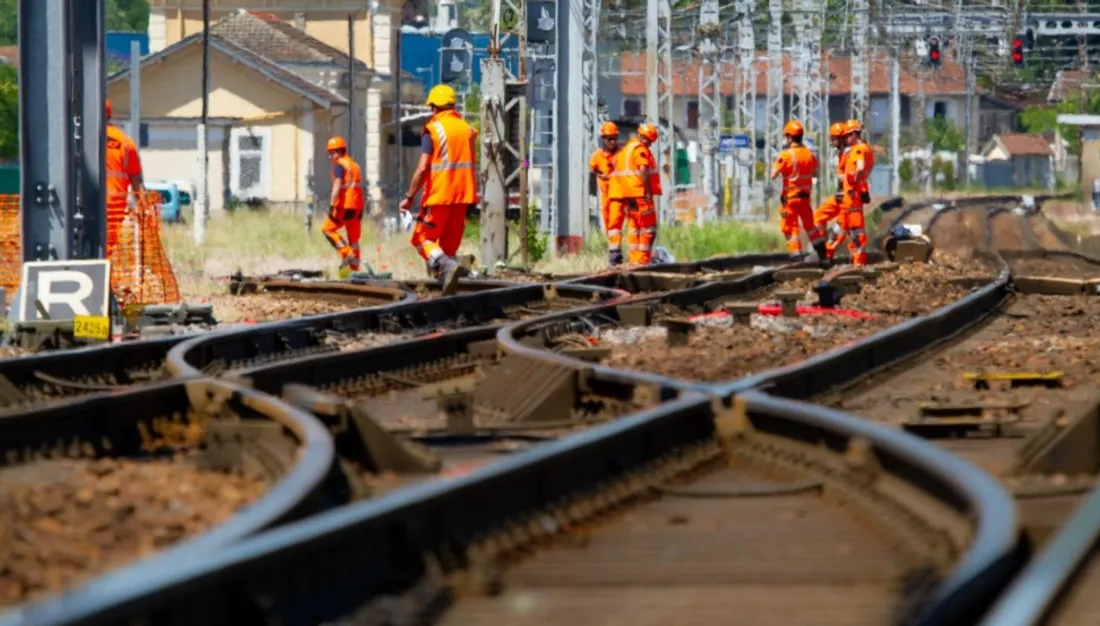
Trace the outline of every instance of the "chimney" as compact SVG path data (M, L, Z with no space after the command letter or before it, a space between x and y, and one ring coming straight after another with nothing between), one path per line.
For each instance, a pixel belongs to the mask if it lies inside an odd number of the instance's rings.
M294 26L300 30L305 31L306 23L306 16L304 12L296 12L294 15Z

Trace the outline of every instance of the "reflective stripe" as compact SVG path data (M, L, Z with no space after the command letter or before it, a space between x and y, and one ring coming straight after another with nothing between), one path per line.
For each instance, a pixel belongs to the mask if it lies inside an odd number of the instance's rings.
M611 229L607 231L607 235L609 236L616 235L620 235L621 233L621 229Z
M442 163L431 166L431 171L461 170L468 169L474 169L474 164L470 163Z
M657 227L649 227L645 228L642 228L637 230L636 232L640 234L644 234L655 233L657 229L655 228Z

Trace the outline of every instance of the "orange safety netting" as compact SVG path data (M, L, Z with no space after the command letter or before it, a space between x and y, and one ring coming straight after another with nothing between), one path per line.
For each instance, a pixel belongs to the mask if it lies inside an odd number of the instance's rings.
M107 256L111 263L111 287L120 307L133 304L177 303L181 300L176 278L161 241L161 222L158 201L160 196L154 192L147 192L131 198L130 206L121 220L108 225L108 244ZM7 289L10 297L19 286L23 261L21 245L21 224L19 195L0 195L0 285Z

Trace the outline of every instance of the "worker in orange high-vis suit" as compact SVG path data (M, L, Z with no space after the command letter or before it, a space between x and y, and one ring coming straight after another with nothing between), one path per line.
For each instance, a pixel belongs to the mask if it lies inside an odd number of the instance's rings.
M143 183L143 171L136 144L131 138L113 123L109 123L106 130L105 168L106 195L106 253L108 258L118 242L120 228L128 212L130 193L141 193L145 191ZM105 102L106 116L109 122L113 113L110 99Z
M840 230L840 235L834 238L829 238L825 245L824 255L819 253L819 261L826 265L831 262L838 246L843 242L846 229L846 223L843 210L843 179L845 172L845 160L847 153L847 130L845 122L836 122L829 129L830 142L837 152L836 161L837 183L836 193L830 197L818 207L814 214L814 225L826 233L829 221L837 218L837 224Z
M858 120L850 120L846 126L848 153L845 159L845 172L842 180L844 188L843 203L846 235L849 239L848 248L851 254L853 265L867 265L866 249L868 240L865 229L864 206L870 201L868 180L873 162L873 155L870 146L860 138L861 126Z
M798 261L802 260L801 244L799 224L806 230L809 241L820 257L824 254L825 232L814 224L811 202L813 181L817 174L819 164L816 155L803 144L804 128L799 121L791 121L786 124L783 131L787 141L787 148L780 152L772 168L770 176L773 180L781 175L783 179L783 189L780 195L780 214L781 230L787 241L787 249L792 259Z
M610 213L617 211L625 214L627 224L630 230L627 239L629 264L646 265L651 262L654 242L657 230L657 214L653 198L663 193L656 161L649 147L658 139L658 129L652 124L641 124L638 128L636 137L632 139L616 153L609 188L609 196L611 200Z
M330 210L322 227L322 233L341 257L341 266L340 270L342 275L359 270L361 260L360 243L363 212L365 207L364 196L360 167L347 154L347 143L342 137L332 137L327 144L327 153L332 166L332 181L330 197ZM345 230L347 238L342 237L340 233L341 228Z
M421 157L405 197L399 206L402 211L408 211L422 184L424 189L420 211L412 237L412 243L428 265L428 270L442 283L444 295L453 293L459 278L468 274L468 270L454 258L462 240L467 210L478 201L475 144L479 133L455 111L456 94L450 86L442 84L431 88L426 103L433 112L422 133L421 146Z
M602 125L600 131L602 146L594 152L590 160L590 171L596 178L600 199L601 212L606 231L609 265L613 267L623 263L622 246L622 233L625 217L619 204L614 204L614 209L609 195L610 175L614 165L613 161L618 149L618 140L619 130L616 124L609 121Z

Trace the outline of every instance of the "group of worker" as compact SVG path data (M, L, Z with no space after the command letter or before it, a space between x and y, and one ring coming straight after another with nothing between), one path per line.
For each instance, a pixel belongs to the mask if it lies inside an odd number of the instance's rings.
M455 111L456 95L452 87L440 84L431 89L426 102L432 113L421 134L421 156L399 209L408 213L417 194L423 193L411 241L432 275L442 282L446 293L452 292L457 280L469 270L455 258L462 239L468 209L478 201L475 149L478 132ZM847 239L853 265L865 265L867 260L863 207L870 201L868 180L875 161L871 148L862 138L858 119L832 124L829 139L836 150L837 192L813 212L810 200L820 164L816 156L804 143L804 126L793 120L783 128L787 144L772 166L771 179L783 177L780 205L781 230L792 258L802 259L800 223L821 262L830 264L837 249ZM622 230L629 226L627 263L643 265L651 263L658 222L654 198L663 194L658 166L650 147L658 140L658 128L646 122L638 126L636 135L620 148L618 125L606 121L600 128L601 146L591 157L590 170L597 179L608 246L608 261L611 266L623 265ZM328 214L321 231L341 257L341 271L359 271L361 226L365 204L360 167L348 156L346 140L334 136L326 146L333 171ZM113 124L107 128L107 212L108 250L113 246L128 204L128 191L143 191L141 168L135 143ZM839 230L835 237L827 238L827 225L835 219ZM111 118L111 103L106 103L107 119Z
M872 150L862 137L862 127L858 120L834 123L829 130L830 142L836 150L836 169L838 180L837 191L813 212L811 205L813 183L818 174L819 164L817 157L804 143L804 127L798 120L787 123L783 130L787 146L778 156L771 170L770 179L782 176L783 185L780 197L780 223L792 260L802 260L800 223L822 264L830 265L839 246L847 239L852 265L867 265L867 238L865 227L864 207L870 200L868 180L875 161ZM827 226L835 218L838 229L834 237L828 238Z
M663 193L656 160L650 148L658 138L658 128L646 123L639 125L635 136L619 149L619 127L609 120L600 127L601 146L590 158L590 170L597 180L600 197L602 218L605 226L608 245L608 262L613 267L623 264L622 243L622 232L624 225L629 226L627 262L632 265L645 265L651 263L658 222L654 197Z

